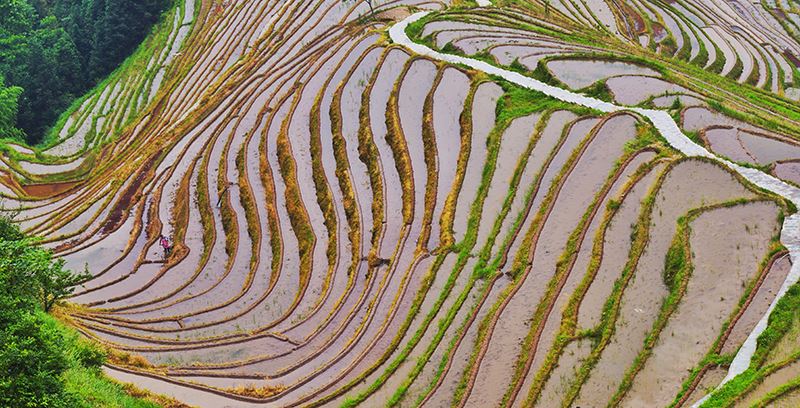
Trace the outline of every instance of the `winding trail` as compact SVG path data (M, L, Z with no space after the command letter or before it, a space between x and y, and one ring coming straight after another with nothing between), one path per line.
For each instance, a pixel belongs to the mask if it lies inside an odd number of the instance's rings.
M800 190L760 170L744 167L718 157L703 147L693 142L682 132L677 124L667 112L658 110L624 107L553 86L515 72L503 69L482 61L456 55L440 53L426 46L411 41L405 32L408 25L417 21L431 12L418 12L397 23L389 29L390 38L395 42L418 54L440 61L456 64L461 64L488 74L495 75L520 86L543 93L558 100L579 105L607 113L622 111L630 111L635 112L647 118L672 147L689 157L705 157L713 159L723 164L757 186L781 196L800 208ZM789 249L792 262L792 267L777 295L768 309L740 348L731 365L727 375L719 385L720 387L748 368L756 348L756 341L767 325L768 319L773 309L789 288L797 282L800 277L800 221L800 214L793 214L785 219L781 233L781 242ZM488 0L477 1L483 7L491 4ZM700 406L708 396L693 405L695 407Z

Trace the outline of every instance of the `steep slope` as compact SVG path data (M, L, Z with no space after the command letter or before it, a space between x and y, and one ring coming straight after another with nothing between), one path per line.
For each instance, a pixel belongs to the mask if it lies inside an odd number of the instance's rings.
M391 405L464 406L689 406L719 384L729 368L752 377L728 382L738 396L797 360L790 340L785 355L767 360L777 342L764 341L747 357L751 335L791 281L789 250L796 233L782 221L795 210L795 188L761 173L763 169L794 183L800 108L784 97L795 79L784 75L797 45L792 34L760 17L751 19L701 3L592 2L500 3L478 8L469 2L391 1L374 5L329 0L201 2L185 1L138 54L68 117L60 144L39 153L14 144L5 146L2 185L3 204L28 232L37 234L74 269L87 264L94 277L80 288L65 310L81 333L117 351L106 369L113 376L199 406ZM745 27L760 36L714 32L703 24ZM746 360L743 367L732 362L740 347ZM434 11L421 19L408 17L416 10ZM170 240L170 251L161 248L162 235ZM397 28L417 44L402 41ZM797 301L793 288L784 302Z

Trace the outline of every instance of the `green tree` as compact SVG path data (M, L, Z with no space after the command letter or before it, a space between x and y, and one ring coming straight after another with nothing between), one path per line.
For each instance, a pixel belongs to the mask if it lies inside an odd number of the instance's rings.
M4 310L16 314L10 319L0 320L0 370L3 374L0 378L0 407L75 407L73 399L65 391L59 377L68 367L66 357L60 346L62 339L59 332L47 328L43 323L41 315L25 310Z
M22 88L22 92L15 88L17 113L14 128L20 129L17 134L25 133L30 144L38 143L62 113L77 96L88 90L117 67L138 45L172 0L0 0L0 75L4 77L8 86Z
M30 33L27 39L27 47L24 58L25 69L24 76L16 81L24 90L20 103L20 112L17 124L30 136L43 134L69 104L82 87L81 68L75 47L68 35L57 23L54 17L48 17L42 21L42 27Z
M18 99L23 90L19 87L5 87L4 83L4 79L0 74L0 138L14 138L22 140L22 132L16 128L16 124L18 109Z
M59 301L71 295L75 286L91 277L87 269L80 273L76 274L64 268L64 259L53 260L52 253L35 245L36 240L24 238L25 239L0 240L0 283L12 297L19 298L28 298L37 299L42 309L47 312ZM9 220L2 223L10 224ZM12 231L14 228L5 228Z
M0 370L3 374L0 378L0 406L9 407L68 407L69 400L58 379L58 375L67 369L64 355L58 347L59 337L53 332L42 329L41 319L35 312L39 306L36 301L37 290L35 284L31 284L31 274L25 267L26 262L19 259L32 253L29 244L8 219L0 219L0 282L0 345Z
M92 10L98 17L94 33L94 45L90 62L90 69L93 75L97 78L104 76L110 72L141 43L150 27L156 22L170 2L166 0L141 0L137 1L123 0L96 0ZM104 6L100 12L100 6Z
M71 291L69 287L86 276L72 275L63 269L63 262L52 262L52 253L35 245L35 241L24 237L9 217L0 217L0 374L0 407L31 407L64 408L77 406L76 399L66 391L60 375L76 364L101 364L103 352L92 346L82 344L71 347L65 347L64 331L42 312Z
M14 224L13 221L15 215L7 216L0 216L0 241L13 241L20 240L24 238L24 234L20 230L17 225Z
M25 0L0 0L0 37L4 37L16 34L22 34L28 31L34 25L36 18L36 11L32 5Z
M94 33L105 8L104 4L104 0L56 0L53 5L52 12L58 19L73 41L78 52L82 68L87 79L89 78L88 73L84 71L89 68L89 60L93 50L94 42Z

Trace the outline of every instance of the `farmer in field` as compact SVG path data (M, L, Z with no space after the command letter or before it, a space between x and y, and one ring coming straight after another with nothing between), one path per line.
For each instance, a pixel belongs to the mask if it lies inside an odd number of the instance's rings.
M166 258L171 254L172 248L172 247L167 237L165 237L162 233L159 238L159 242L164 252L164 258Z

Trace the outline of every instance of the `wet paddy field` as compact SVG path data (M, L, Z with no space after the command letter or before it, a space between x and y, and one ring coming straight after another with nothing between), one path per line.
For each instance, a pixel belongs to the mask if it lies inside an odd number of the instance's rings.
M170 10L149 55L85 98L66 117L52 146L38 150L11 143L2 145L2 206L74 270L86 265L93 277L77 288L61 314L85 336L114 350L104 370L112 377L199 406L422 406L495 407L692 406L725 384L734 359L769 321L795 273L789 223L800 175L800 146L791 121L778 128L719 108L718 95L667 70L627 54L629 46L727 78L726 86L747 86L763 98L780 98L793 84L791 53L800 49L774 13L747 2L649 2L551 1L546 15L536 1L527 9L480 3L479 8L422 0L376 2L372 18L367 3L330 1L241 1L222 7L186 0ZM792 405L797 399L799 316L768 349L758 348L751 366L755 378L732 403ZM408 44L387 30L407 23ZM586 40L589 32L606 37L607 45ZM432 13L413 23L417 10Z

